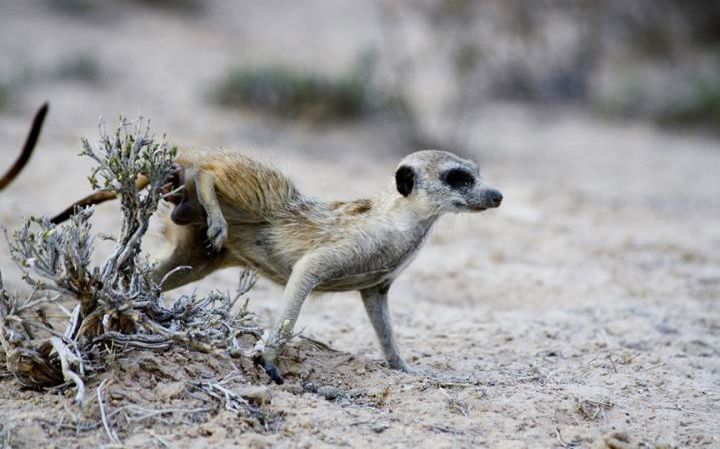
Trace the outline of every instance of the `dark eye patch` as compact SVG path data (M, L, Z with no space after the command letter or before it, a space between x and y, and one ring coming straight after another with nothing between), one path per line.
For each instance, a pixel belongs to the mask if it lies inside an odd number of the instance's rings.
M474 175L465 169L455 168L444 172L441 178L444 183L454 189L466 188L474 185L475 181Z

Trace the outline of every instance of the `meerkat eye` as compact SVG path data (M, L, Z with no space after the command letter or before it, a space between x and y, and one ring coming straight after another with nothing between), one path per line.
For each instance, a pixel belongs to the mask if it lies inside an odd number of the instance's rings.
M443 174L441 178L444 183L454 189L466 188L474 185L475 181L475 177L465 169L455 169L451 169L447 171Z

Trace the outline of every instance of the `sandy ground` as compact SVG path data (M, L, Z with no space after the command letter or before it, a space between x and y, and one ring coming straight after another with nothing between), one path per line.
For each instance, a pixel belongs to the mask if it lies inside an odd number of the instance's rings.
M298 325L308 336L331 345L339 353L296 342L286 366L290 381L284 386L271 386L272 402L267 409L278 417L268 429L253 427L226 411L168 424L153 420L120 429L120 437L128 447L590 447L604 447L604 436L624 432L632 447L720 447L720 141L712 137L661 130L644 123L608 122L575 110L537 110L511 105L489 105L471 118L470 156L478 160L488 181L502 190L506 199L501 209L479 215L448 216L439 221L426 248L391 288L391 306L402 351L413 365L436 376L400 374L385 368L357 294L322 295L307 302ZM35 68L49 72L62 58L88 51L97 57L104 77L95 85L39 77L24 84L11 108L0 114L2 167L17 153L35 106L49 98L53 106L39 148L27 171L0 196L0 220L12 230L28 214L52 213L87 192L88 162L76 158L79 136L96 137L96 117L142 113L152 117L154 129L181 145L251 149L286 170L305 192L323 198L356 198L370 194L387 182L404 149L382 124L371 121L320 128L282 123L252 114L219 110L206 100L207 86L236 61L264 62L290 58L295 64L323 64L333 72L351 63L350 52L374 37L374 14L368 8L320 3L352 26L328 26L312 8L272 2L275 9L252 3L236 9L218 1L199 17L117 2L90 17L60 16L42 3L24 5L0 3L0 60L4 70ZM225 363L178 352L168 354L143 353L131 361L119 361L110 390L110 408L124 401L121 392L134 391L135 402L160 406L190 406L189 382L203 376L223 377L234 369ZM9 435L11 447L90 447L109 443L102 429L84 431L58 430L50 424L69 417L71 394L23 392L13 380L0 380L0 433ZM268 324L280 307L281 288L261 281L252 294L251 307ZM26 291L4 245L0 244L0 264L8 289ZM237 269L215 274L194 286L202 291L233 288ZM117 224L117 209L104 205L96 213L97 229L111 233ZM336 394L317 394L317 387L337 387Z

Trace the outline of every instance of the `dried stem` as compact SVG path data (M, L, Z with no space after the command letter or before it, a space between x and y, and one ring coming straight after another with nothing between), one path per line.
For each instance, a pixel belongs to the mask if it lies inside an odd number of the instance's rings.
M103 426L112 444L121 444L121 443L116 433L112 428L111 424L107 415L105 411L103 400L103 389L107 381L108 380L103 380L96 390L96 393Z

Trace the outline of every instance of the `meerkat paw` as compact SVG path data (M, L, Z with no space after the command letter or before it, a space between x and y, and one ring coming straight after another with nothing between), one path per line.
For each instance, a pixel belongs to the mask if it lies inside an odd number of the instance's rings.
M279 369L271 359L267 357L262 354L257 354L254 358L255 364L263 368L266 374L270 377L271 381L277 383L275 384L281 385L284 383L284 379Z
M227 239L228 233L228 226L223 216L221 215L210 220L207 232L208 241L211 247L216 251L220 251L223 247Z
M279 385L281 385L284 383L284 379L279 369L275 365L274 363L267 361L263 360L263 367L266 373L270 378L274 382Z
M256 344L255 351L253 358L255 365L262 367L271 380L281 386L284 382L281 372L276 365L278 350L277 346L266 343L267 333L264 338L259 340Z
M401 358L396 359L388 360L388 366L392 369L410 374L423 375L421 374L425 374L420 370L411 366Z

